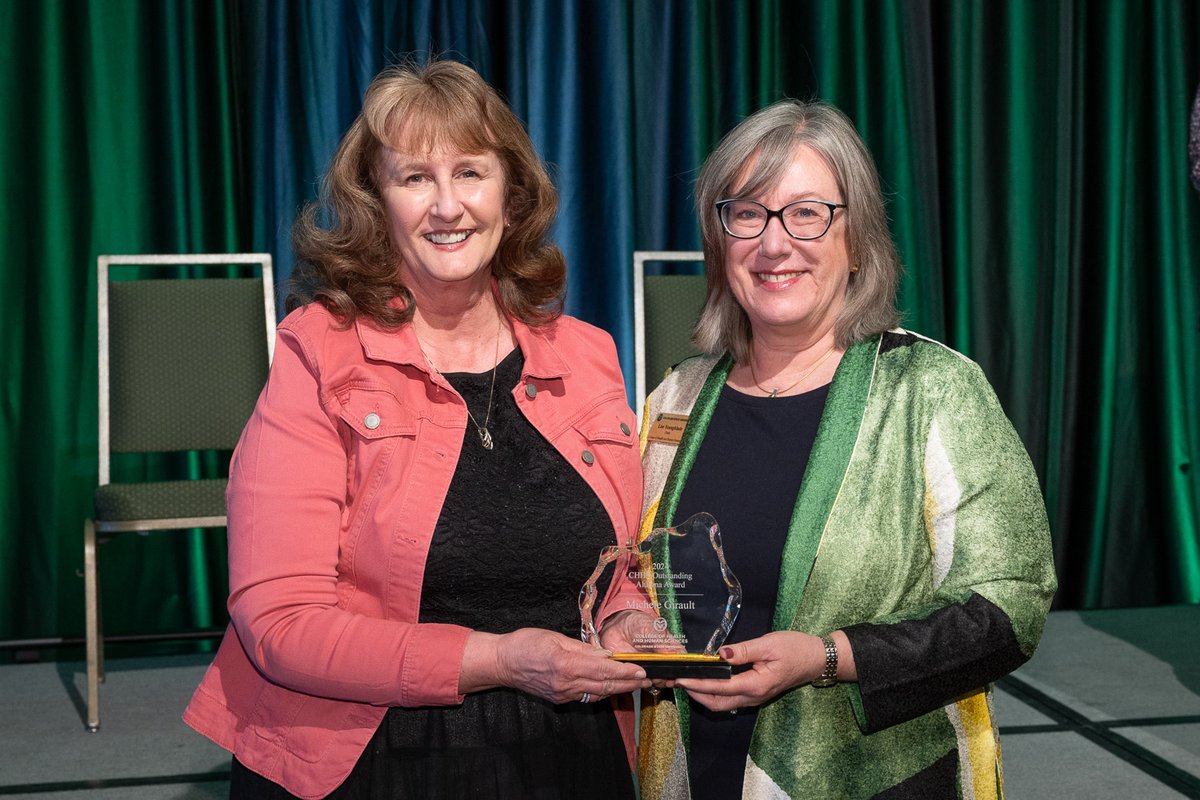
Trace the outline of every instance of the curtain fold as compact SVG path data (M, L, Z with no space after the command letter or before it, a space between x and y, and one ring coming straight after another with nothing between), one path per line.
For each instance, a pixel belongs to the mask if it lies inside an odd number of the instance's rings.
M1 163L0 238L9 248L0 276L7 312L0 354L0 639L78 635L82 632L81 531L97 476L95 258L100 253L265 250L275 254L281 309L291 268L290 225L316 186L371 77L386 64L432 53L466 61L493 83L526 123L562 194L554 237L569 258L568 311L612 331L627 370L632 369L632 250L699 248L691 188L699 166L721 135L746 114L783 96L829 99L850 114L876 157L906 273L899 294L907 325L965 352L983 366L1030 451L1048 498L1060 575L1060 608L1200 603L1200 285L1200 194L1189 184L1188 122L1200 79L1200 7L1188 0L938 1L819 0L798 4L670 0L595 4L445 0L264 3L172 0L48 1L0 4ZM106 585L105 612L110 633L218 624L223 620L224 548L218 536L192 534L104 546ZM123 467L129 474L155 475L167 461L149 458ZM208 457L188 468L216 470Z
M6 109L6 124L0 127L0 163L4 163L6 190L0 204L0 239L7 248L0 289L8 300L3 348L3 417L0 429L0 638L72 636L82 633L82 523L90 512L97 467L95 262L101 253L221 251L248 245L237 197L238 140L230 101L236 94L228 67L227 6L122 2L85 4L57 0L40 4L4 4L0 35L6 64L0 75L0 105ZM126 620L155 621L160 616L202 624L222 614L224 570L213 566L218 555L194 558L210 547L187 533L171 539L154 539L144 550L122 560L128 570L109 574L106 607L118 633ZM134 474L155 472L157 461L126 466ZM174 573L180 569L196 576L191 588Z

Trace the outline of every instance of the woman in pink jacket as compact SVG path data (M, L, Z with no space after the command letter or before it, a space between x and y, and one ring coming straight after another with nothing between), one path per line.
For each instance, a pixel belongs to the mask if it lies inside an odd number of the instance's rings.
M637 438L612 340L597 329L561 314L565 259L545 238L556 211L556 193L519 119L475 72L451 61L384 71L367 90L363 108L335 155L319 202L295 226L299 305L282 323L269 379L234 456L228 491L231 626L184 715L188 724L234 753L231 798L632 797L627 719L606 698L650 686L641 667L614 661L579 640L578 593L604 547L634 538L642 498ZM626 649L639 615L625 614L604 633L606 647Z

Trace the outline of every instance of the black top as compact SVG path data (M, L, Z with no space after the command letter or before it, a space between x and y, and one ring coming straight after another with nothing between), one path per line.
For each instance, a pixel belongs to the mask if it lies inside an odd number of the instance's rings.
M595 567L602 548L616 543L612 523L604 507L584 480L525 418L512 395L523 368L523 356L517 348L499 364L488 429L494 440L493 450L483 448L475 425L468 419L462 451L434 532L425 568L419 621L458 624L498 634L524 627L541 627L578 639L580 631L578 592ZM444 375L466 401L475 421L481 424L488 419L487 402L492 378L491 371L479 374L451 373Z
M468 419L461 454L434 532L425 567L419 622L451 623L497 634L534 626L579 639L578 593L596 565L601 549L616 542L610 518L591 488L521 413L511 392L519 381L524 358L517 348L497 368L490 420L487 408L493 372L445 374L480 424L487 420L495 448L484 449L475 426ZM632 776L610 702L554 704L516 690L497 689L467 695L461 706L390 709L349 777L330 797L339 800L389 800L403 798L594 798L608 800L634 797ZM284 791L235 764L230 797L285 798Z
M704 438L680 496L672 524L678 524L697 512L711 512L719 525L727 563L743 587L743 602L728 643L756 638L770 631L777 595L783 546L829 390L827 385L801 395L775 398L749 396L724 385ZM690 702L689 765L692 799L740 797L749 745L758 709L744 708L737 715L711 712L694 702Z

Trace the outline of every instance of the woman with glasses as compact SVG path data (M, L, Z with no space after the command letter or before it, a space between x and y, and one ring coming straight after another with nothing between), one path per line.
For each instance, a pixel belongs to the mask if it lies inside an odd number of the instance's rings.
M721 655L735 667L729 680L681 678L662 685L675 691L648 696L642 714L640 769L642 797L998 798L1002 772L990 684L1028 659L1038 642L1056 583L1044 504L1030 459L979 366L945 346L896 326L895 293L900 270L873 161L847 117L828 104L783 101L757 112L729 133L705 163L696 188L707 271L707 299L693 336L703 355L678 364L648 400L643 419L644 530L676 525L699 511L712 513L721 528L726 560L743 585L742 610ZM682 437L663 434L662 420L687 420Z

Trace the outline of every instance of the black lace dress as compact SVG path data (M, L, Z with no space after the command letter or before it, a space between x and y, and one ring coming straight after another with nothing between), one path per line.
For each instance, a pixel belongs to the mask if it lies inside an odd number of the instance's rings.
M425 570L419 621L458 624L500 634L524 627L546 628L576 639L579 634L578 591L593 569L602 548L615 542L610 520L601 503L580 476L524 418L510 392L519 379L524 359L518 348L499 364L489 426L495 449L484 450L475 427L468 422L462 453L436 527ZM351 774L329 797L344 800L408 798L590 798L609 800L634 797L631 773L610 703L555 705L517 690L499 689L467 695L461 707L391 708ZM444 376L462 395L477 420L484 422L492 373L457 373ZM287 798L291 795L235 763L230 797Z

